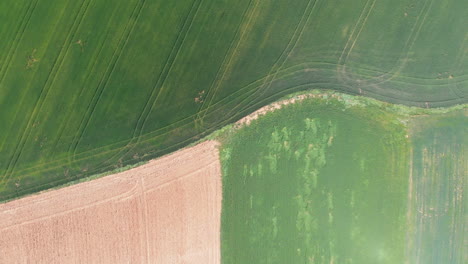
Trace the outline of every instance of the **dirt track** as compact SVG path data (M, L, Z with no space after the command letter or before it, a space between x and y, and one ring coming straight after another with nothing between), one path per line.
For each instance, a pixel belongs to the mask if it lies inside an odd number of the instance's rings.
M95 180L25 198L0 205L0 263L200 263L207 264L220 262L220 223L222 191L220 166L216 142L209 141L150 162L145 165L120 173Z

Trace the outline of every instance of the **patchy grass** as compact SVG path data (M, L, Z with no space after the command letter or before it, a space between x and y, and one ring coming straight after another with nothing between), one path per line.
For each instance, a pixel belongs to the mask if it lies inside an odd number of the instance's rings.
M404 126L399 122L396 115L383 111L377 106L350 106L338 99L306 99L298 103L285 106L280 110L269 113L235 132L222 145L223 182L222 249L223 263L403 263L406 228L405 216L407 199L408 143Z
M467 257L463 249L466 241L463 236L466 199L466 162L467 104L443 109L423 109L390 104L363 97L356 97L329 91L313 91L307 94L299 93L288 95L285 100L296 98L296 103L283 105L281 109L266 114L246 125L228 126L213 136L222 142L221 153L223 172L222 257L223 263L456 263L464 263Z

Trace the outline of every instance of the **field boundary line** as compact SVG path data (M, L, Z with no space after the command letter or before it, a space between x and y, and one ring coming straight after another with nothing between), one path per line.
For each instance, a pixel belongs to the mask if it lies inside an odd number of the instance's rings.
M216 159L215 161L212 161L204 166L204 167L197 168L196 170L192 171L190 171L190 173L182 175L178 175L178 176L172 179L171 178L166 181L162 182L158 185L148 189L145 189L145 192L152 192L158 190L167 186L177 181L190 177L192 177L202 171L213 166L213 164L217 163Z
M230 60L233 55L234 51L232 50L236 49L240 40L240 37L238 37L240 31L246 17L246 14L250 11L252 3L255 0L250 0L247 5L247 7L242 14L242 19L240 20L235 33L226 52L223 57L223 59L220 66L217 71L215 77L207 91L206 96L207 99L211 96L212 90L215 85L216 87L216 84L218 80L221 73L222 72L226 71L228 60ZM201 112L205 105L207 100L204 100L203 100L202 104L197 112ZM197 119L201 116L197 113ZM232 48L234 47L234 43L236 43L236 48Z
M188 143L193 142L193 140L197 138L199 134L198 134L194 136L186 139L174 145L162 149L155 150L147 153L150 155L156 152L164 152L168 149L187 146ZM36 185L33 187L22 189L22 191L27 193L28 192L33 189L37 189L46 186L54 185L55 184L62 181L62 179L58 179L53 181L39 185ZM101 173L100 170L103 171L108 171L115 165L108 165L100 168L98 168L91 174L94 175ZM0 196L0 200L4 199L3 200L15 197L16 196ZM144 140L144 142L148 142L152 140L156 137L152 137L151 138ZM100 155L104 155L102 153L98 153L89 157L90 158ZM54 167L51 169L55 169L63 167L62 165ZM116 150L110 150L103 153L108 153ZM80 179L85 179L85 177L81 177ZM53 187L51 188L47 188L45 189L50 189L55 188ZM172 131L170 131L166 133L170 133ZM223 123L226 124L226 122ZM85 160L85 158L82 159ZM158 157L161 158L163 157Z
M289 93L302 87L307 88L307 87L312 88L318 85L323 89L330 82L320 82L318 83L308 83L297 85L292 86L285 89L282 92L274 94L268 97L261 101L249 106L249 109L262 105L269 100L281 94L285 95ZM197 138L201 134L197 134L173 145L167 147L162 149L157 149L146 154L151 155L155 153L163 153L168 149L173 149L179 147L181 147ZM94 169L93 174L101 173L101 171L110 169L114 165L108 165L103 167ZM114 149L99 153L97 153L91 156L87 156L81 160L89 159L95 156L103 155L110 152L117 151ZM156 135L152 137L142 140L142 142L149 142L154 139L158 137L162 136L171 132L171 130L161 135ZM385 96L380 94L377 94L372 97L380 98L383 97L402 101L401 98L397 98L389 96ZM231 122L232 118L227 118L219 122L220 126L226 125ZM49 186L61 181L61 179L44 184L35 187ZM62 167L61 165L49 168L49 172L52 169L56 169ZM445 102L456 101L459 99L455 99L451 100L444 100L440 102ZM2 199L7 199L15 196L2 196ZM22 189L23 193L34 188L25 188L27 189ZM408 101L414 103L421 103L425 101ZM147 134L153 134L151 132ZM336 91L342 93L344 92ZM27 174L31 175L32 173Z
M164 84L171 71L175 61L176 61L181 49L197 15L203 1L204 0L195 0L192 5L184 21L183 25L179 31L174 44L164 66L159 75L158 79L156 83L153 87L152 91L146 102L142 112L141 112L137 121L137 125L134 129L132 136L126 146L122 147L119 152L113 155L98 165L107 162L112 159L124 152L128 153L131 149L127 149L133 144L137 144L138 139L141 135L145 125L164 86ZM193 12L195 5L196 7L195 12ZM178 43L181 38L180 44ZM191 16L192 12L194 14ZM147 108L150 104L151 106ZM153 97L156 95L156 98Z
M199 12L201 6L203 2L203 0L199 0L198 5L196 9L194 14L190 20L187 30L184 35L182 39L182 41L176 53L173 61L171 62L170 67L160 86L162 86L161 87L158 91L157 95L155 99L152 103L150 109L145 118L142 125L140 133L141 134L148 119L150 114L154 108L155 105L164 87L165 82L167 78L172 70L174 63L177 59L184 43L188 35Z
M86 155L90 152L93 152L101 148L106 148L112 145L116 145L124 143L125 141L129 141L129 139L125 139L127 140L122 140L111 144L94 149L86 151L80 153L80 155ZM266 77L263 77L245 86L231 95L232 97L247 88L251 86L265 78ZM173 126L177 124L171 124L171 125L143 134L141 136L145 136L156 133L162 130L166 130L171 128L168 127ZM38 166L30 167L23 170L20 170L19 172L36 168L54 163L64 159L66 158L61 158L63 159L58 159L50 162L46 164L42 164ZM300 72L304 70L302 68L291 72L285 72L284 78L289 76ZM287 70L301 65L309 64L311 63L302 63L297 65L286 68L285 71ZM230 98L231 97L227 97L219 102L220 103L213 104L212 106L218 105L223 102ZM186 121L189 119L193 117L193 115L191 115L184 119L176 123L178 124L182 121ZM330 63L326 63L326 64L330 64L330 66L335 65L337 64ZM114 150L116 149L107 151L108 152L116 151ZM304 85L309 85L314 83L308 83ZM322 70L332 70L330 69L319 69ZM420 101L410 101L413 102L422 102ZM397 98L391 97L394 99L399 99ZM378 94L376 95L383 96L379 94ZM187 124L184 125L188 125L188 122ZM169 131L165 132L168 133Z
M233 58L238 54L238 50L240 46L244 41L250 34L255 20L252 18L257 14L257 10L259 6L260 1L256 0L252 0L249 4L246 11L246 16L248 17L246 22L244 23L245 20L243 19L239 28L240 31L237 31L240 33L239 38L236 43L236 45L230 54L227 63L220 65L223 67L221 77L218 79L214 79L213 86L209 88L209 92L213 90L212 94L206 94L206 101L208 101L208 106L204 109L209 108L219 89L222 83L225 79L225 77L228 71L232 70ZM202 120L206 117L206 112L201 109L197 112L201 114L197 116L196 120ZM254 6L252 8L251 3L254 2ZM228 50L229 53L232 50Z
M144 177L153 175L162 172L157 170L152 172L142 173L137 176L117 176L122 179L128 179L132 186L131 188L124 192L108 198L77 207L62 211L59 213L31 219L30 220L7 226L0 229L0 232L7 230L14 227L26 225L39 221L55 217L64 215L103 204L111 201L115 201L117 202L124 199L132 198L136 196L156 190L178 180L188 177L193 176L201 171L210 167L215 163L217 163L216 159L201 166L197 166L197 170L192 170L186 174L174 176L159 175L158 179L166 177L168 181L165 181L151 188L146 188L142 181ZM151 168L160 166L162 164L156 163L151 166ZM184 156L194 154L187 153L183 153L183 156L179 157L180 160ZM214 158L208 155L205 159L210 160ZM29 204L21 207L27 207L32 205ZM174 166L170 166L169 169L176 167ZM117 174L121 174L126 172L114 173ZM166 165L175 165L171 163ZM45 202L47 200L40 200Z
M240 107L242 103L248 100L254 96L262 96L271 86L276 79L278 74L284 66L284 65L291 55L291 54L296 48L298 43L301 39L305 29L311 17L315 10L317 3L321 0L309 0L309 1L297 25L293 34L285 47L280 55L271 68L267 76L262 85L261 85L250 95L249 95L238 103ZM235 111L236 111L237 107L233 107L229 113L228 111L228 115ZM312 7L311 5L312 1L314 1ZM247 104L243 109L249 106Z
M175 151L178 152L182 152L178 154L177 159L173 159L173 161L175 160L179 162L185 163L188 162L186 158L189 157L189 158L194 156L201 155L202 155L206 153L206 149L204 148L202 149L197 149L197 152L193 153L194 152L187 153L186 149L182 149ZM161 162L167 158L174 153L169 153L169 154L159 157L155 159L151 159L150 161L156 161ZM145 169L148 169L157 167L159 163L146 163L140 166L145 166ZM121 172L116 172L111 174L105 175L104 174L101 178L109 176L113 174L115 174L124 173L125 171L120 171ZM77 184L83 183L84 182L80 182L78 183L71 185L73 186ZM150 174L143 174L141 175L147 176ZM29 205L24 205L18 208L24 207ZM125 170L128 171L133 169L135 168L131 168L127 170ZM199 143L202 144L207 144L207 142L203 142L205 143ZM44 186L49 184L44 184L40 186ZM209 158L205 155L204 157L205 158ZM159 177L164 177L164 175L163 175ZM58 182L56 181L55 181L51 183ZM70 187L68 186L63 186L66 187Z
M165 127L159 128L161 129L154 130L148 133L143 134L143 136L146 135L154 133L165 129L169 129L170 126L174 126L184 121L186 121L194 117L195 114L193 114L172 124ZM262 80L266 78L266 76L263 77L258 79L244 86L239 90L241 90L245 89ZM98 148L82 152L79 154L84 154L90 152L97 150L96 149L108 147L110 145L106 145ZM111 145L115 145L123 143L130 140L131 139L126 139L110 144ZM285 77L292 74L303 71L303 69L299 69L297 70L286 74ZM309 64L307 63L302 63L297 65L295 65L287 68L284 70L288 70L291 69L300 65ZM236 91L235 94L236 94L240 91ZM54 162L59 160L55 160L51 162ZM216 104L212 104L214 105L218 104L217 102ZM74 136L70 136L68 137L72 137ZM326 69L321 69L324 70Z
M110 146L111 145L117 145L125 142L130 140L126 139L115 143L94 149L80 153L80 155L87 155L87 153L96 151L97 149L102 148L106 148ZM42 164L38 166L32 167L27 168L23 170L19 170L22 171L29 170L33 168L36 168L57 162L66 158L61 158L63 159L58 159L50 162L46 164ZM147 133L146 134L142 134L142 136L145 136L156 133L160 131L170 129L168 125L167 126ZM251 86L256 82L260 81L266 77L264 77L259 79L258 80L247 85L230 96L233 96L237 94L243 90ZM301 72L304 69L298 69L298 70L290 72L286 72L286 75L284 77ZM310 64L308 63L302 63L297 65L286 68L286 70L289 69L296 67L299 65ZM177 123L177 124L181 122L181 121L185 121L193 117L193 115L192 115L178 122ZM227 99L223 99L220 103L222 103L228 99L229 97ZM116 151L114 150L116 149L107 151L108 152ZM214 106L220 104L218 103L214 104L212 105ZM335 65L337 64L329 63L331 65ZM174 126L176 124L172 124L169 126ZM328 70L326 69L320 69L323 70ZM380 96L382 95L378 94L376 94ZM415 101L410 101L413 102L417 102ZM396 99L398 98L394 98L392 99ZM307 85L310 84L309 82ZM219 109L221 108L216 108ZM187 125L189 124L184 124Z

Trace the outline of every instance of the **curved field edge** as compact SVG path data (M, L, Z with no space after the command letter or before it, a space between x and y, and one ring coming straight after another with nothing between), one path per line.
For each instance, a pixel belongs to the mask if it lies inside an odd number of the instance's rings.
M161 159L151 161L147 164L121 173L14 201L0 205L0 263L92 263L97 261L103 263L184 263L188 260L195 263L219 263L220 255L219 236L222 192L221 185L221 173L217 142L207 141L194 147L178 151Z
M411 108L377 101L369 98L352 96L335 92L322 90L288 95L281 100L259 110L235 123L225 127L193 145L212 139L222 142L221 151L226 147L234 136L250 122L265 118L274 111L283 107L291 107L295 103L313 104L320 103L323 107L337 103L345 111L359 108L363 111L359 114L366 115L371 110L392 116L393 125L404 126L404 134L399 128L396 134L387 132L382 134L391 137L398 134L400 139L407 140L407 148L402 149L404 154L396 159L411 161L407 166L412 184L407 182L407 192L403 193L408 200L407 210L399 221L404 221L407 226L405 237L404 253L409 263L458 263L466 257L463 253L463 216L467 214L463 210L465 202L466 179L462 176L467 167L463 163L466 151L466 139L462 135L467 129L465 124L467 104L445 109L429 109ZM327 211L327 219L319 220L331 225L338 220L340 205L335 200L340 194L330 189L323 198L326 203L322 205ZM332 147L335 143L333 125L324 131L323 143L316 143ZM388 253L384 244L376 244L373 259L383 259ZM317 175L312 174L302 179L303 186L313 186ZM328 241L328 248L335 253L343 249L336 241ZM308 203L303 195L294 198L294 204L305 207ZM303 214L302 228L313 230L314 225L306 222L307 214ZM311 160L318 168L324 164L320 157L325 157L320 154ZM451 245L459 245L453 248L441 247L434 241L444 241ZM319 123L311 119L303 124L311 129ZM272 227L270 235L284 233ZM357 154L356 158L373 154L373 152ZM226 170L226 153L224 152L223 170ZM98 178L104 175L96 175L80 181ZM354 234L359 234L359 226L355 226ZM399 195L393 195L398 201L403 198ZM236 198L224 196L224 201ZM359 166L366 166L366 162L360 161ZM224 193L231 188L224 185ZM331 228L329 235L337 234ZM327 127L329 123L325 122L320 127ZM305 241L314 242L304 235ZM443 180L449 174L449 181ZM356 195L355 191L354 203L356 206ZM436 195L440 192L445 194L441 196ZM440 127L435 132L433 127ZM397 239L401 239L401 231ZM248 168L247 175L252 171ZM290 133L287 128L284 133ZM313 137L308 140L318 140ZM299 255L308 253L302 251ZM370 180L368 184L374 184ZM448 227L445 223L451 223ZM306 187L303 191L308 192ZM287 144L278 149L284 148ZM427 178L431 179L428 183Z
M468 6L466 1L422 1L360 0L345 4L337 0L296 0L293 5L289 1L229 0L181 0L174 3L161 0L130 0L109 6L105 0L88 0L51 2L34 0L19 3L14 0L7 0L0 3L1 26L0 61L0 176L0 200L35 192L88 176L164 155L182 147L291 92L314 88L325 88L377 98L381 100L430 108L465 103L467 99L467 42L465 14Z
M393 112L398 114L401 121L405 123L413 116L440 115L461 110L468 108L468 104L463 104L450 107L438 108L422 108L388 103L371 98L363 96L346 94L330 90L326 90L314 89L315 90L297 92L286 95L275 101L243 117L239 117L239 120L231 124L228 124L221 128L211 133L203 138L187 144L184 148L189 148L207 140L216 140L221 142L231 134L236 132L238 128L243 126L247 120L254 120L263 115L271 111L279 109L284 105L299 102L308 98L314 98L324 100L332 99L337 100L349 106L353 106L358 105L363 107L367 105L376 106L385 111ZM128 170L146 164L149 160L123 166L116 169L112 169L102 173L98 173L71 181L45 189L41 189L41 192L46 192L53 189L58 189L79 183L88 181ZM30 192L28 193L2 200L1 203L22 198L38 192ZM157 158L159 159L171 154L169 153Z
M421 109L412 109L345 95L316 93L292 95L287 99L260 110L249 118L244 119L220 135L222 142L223 185L222 252L224 263L283 263L292 259L296 262L383 263L461 263L465 260L463 230L466 179L463 174L466 169L464 152L467 148L465 139L467 114L464 106L452 110L440 109L431 113Z

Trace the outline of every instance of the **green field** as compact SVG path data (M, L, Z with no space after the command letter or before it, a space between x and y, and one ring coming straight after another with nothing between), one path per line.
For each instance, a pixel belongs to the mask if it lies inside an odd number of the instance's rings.
M228 129L219 136L223 143L221 154L223 169L222 257L223 263L422 263L467 263L465 227L467 218L466 207L466 160L468 120L466 110L452 111L446 114L425 110L390 105L367 99L341 95L339 100L327 95L328 99L308 99L268 114L240 130Z
M222 151L224 196L222 223L223 263L403 263L404 253L406 203L407 199L408 144L404 128L393 115L384 112L377 107L356 107L348 108L335 100L308 100L272 113L235 133L225 144Z
M295 91L316 88L332 89L376 98L390 102L425 107L448 106L467 102L468 86L468 33L466 25L467 1L358 0L354 1L320 0L275 1L271 0L180 0L176 1L150 0L106 1L102 0L52 1L30 0L2 0L0 6L0 196L2 201L159 156L184 146L282 96Z
M408 237L411 250L410 263L443 263L452 264L468 262L467 244L468 240L466 227L468 218L468 200L467 196L468 182L467 172L468 168L468 113L466 109L444 115L423 116L415 118L412 124L413 144L413 165L412 174L413 182L411 206L411 236Z

